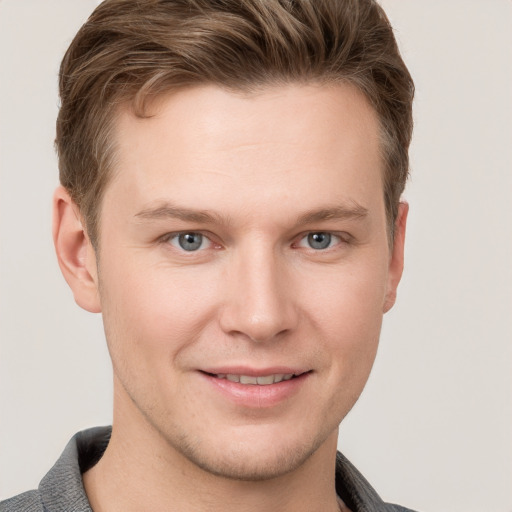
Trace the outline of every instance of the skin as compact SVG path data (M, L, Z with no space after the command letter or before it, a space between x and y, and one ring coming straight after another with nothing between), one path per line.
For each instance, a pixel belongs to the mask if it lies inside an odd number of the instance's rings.
M376 353L383 314L393 305L403 266L403 250L407 206L401 203L392 248L388 241L376 115L362 94L347 84L332 86L292 85L265 89L252 95L235 94L212 86L188 88L159 99L151 118L137 119L127 107L120 112L116 130L117 168L102 201L98 252L92 248L78 210L63 188L55 191L54 239L61 268L81 308L102 314L114 371L114 415L112 439L101 461L84 475L84 484L94 510L210 510L339 511L334 486L334 464L339 424L354 404L366 383ZM253 387L249 398L236 399L239 388L228 384L227 394L217 387L218 379L205 373L228 367L243 373L289 368L305 375L282 388L290 391L272 401L270 387ZM185 251L180 245L179 233L200 233L204 240L197 251ZM327 249L311 246L311 233L327 233L332 239Z

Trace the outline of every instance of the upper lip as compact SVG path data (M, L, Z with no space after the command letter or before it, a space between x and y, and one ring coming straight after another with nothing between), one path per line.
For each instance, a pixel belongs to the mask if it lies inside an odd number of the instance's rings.
M292 374L296 376L310 371L311 370L299 367L281 366L275 366L262 368L258 368L242 366L221 366L217 367L200 369L200 371L214 375L223 374L240 375L256 377L261 376L265 376L279 374Z

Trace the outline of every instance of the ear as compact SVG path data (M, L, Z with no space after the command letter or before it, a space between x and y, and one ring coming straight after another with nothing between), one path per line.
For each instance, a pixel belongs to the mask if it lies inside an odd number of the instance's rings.
M394 238L389 265L388 274L388 281L386 294L383 309L384 313L390 310L394 304L396 299L396 291L402 275L404 263L404 250L406 226L407 217L409 209L409 205L405 202L400 202L397 217L395 223Z
M85 310L96 313L101 312L101 307L98 289L98 279L95 252L85 230L78 208L64 187L59 186L54 193L53 204L53 239L59 265L62 273L73 293L76 303Z

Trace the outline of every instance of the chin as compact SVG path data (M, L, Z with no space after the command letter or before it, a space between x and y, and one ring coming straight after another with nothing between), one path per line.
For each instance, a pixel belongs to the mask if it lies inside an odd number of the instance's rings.
M218 457L198 450L183 450L182 454L193 464L210 474L227 479L243 481L264 481L274 479L294 471L308 459L311 453L302 451L290 450L283 453L261 453L255 454L253 450L237 449L237 447L232 447L229 453L225 453Z
M234 440L235 436L227 436L224 442L218 438L207 443L203 442L193 442L189 439L182 438L179 444L172 443L174 448L191 463L210 474L227 479L243 481L263 481L278 478L294 471L303 465L318 449L327 440L323 437L307 440L298 436L294 439L290 438L289 431L272 438L248 434L243 441ZM252 437L253 442L249 441Z

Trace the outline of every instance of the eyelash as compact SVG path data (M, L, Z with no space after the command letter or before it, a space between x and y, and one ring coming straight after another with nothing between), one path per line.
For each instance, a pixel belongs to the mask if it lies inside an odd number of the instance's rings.
M208 235L199 231L183 231L181 232L170 233L163 236L160 240L164 243L170 244L171 245L178 250L185 253L190 253L199 252L214 245L220 246L219 244L215 244ZM188 251L182 247L179 246L180 237L188 236L186 235L200 235L202 238L200 247L195 250ZM201 247L205 242L209 245L205 248ZM176 240L176 244L172 243Z
M180 252L192 254L211 248L220 249L221 245L215 242L206 234L200 231L182 231L167 234L160 238L161 242L171 245ZM327 231L310 231L299 236L298 241L292 244L292 248L303 248L318 253L327 252L340 245L347 245L351 243L350 236L346 233L339 233ZM199 235L202 237L199 247L189 251L180 245L180 237L184 237L188 235ZM311 242L310 238L319 235L327 235L329 239L328 247L322 248L315 248L310 246L302 245L303 240ZM205 242L209 245L206 247L202 247Z
M346 244L347 242L346 238L344 238L339 234L327 231L312 231L302 236L299 241L296 245L308 249L312 250L315 252L325 252L341 244ZM312 238L319 235L328 237L328 246L321 248L317 248L311 247L311 243L316 242L321 244L324 240L318 241L319 240L313 241ZM306 240L308 244L307 246L301 245Z

